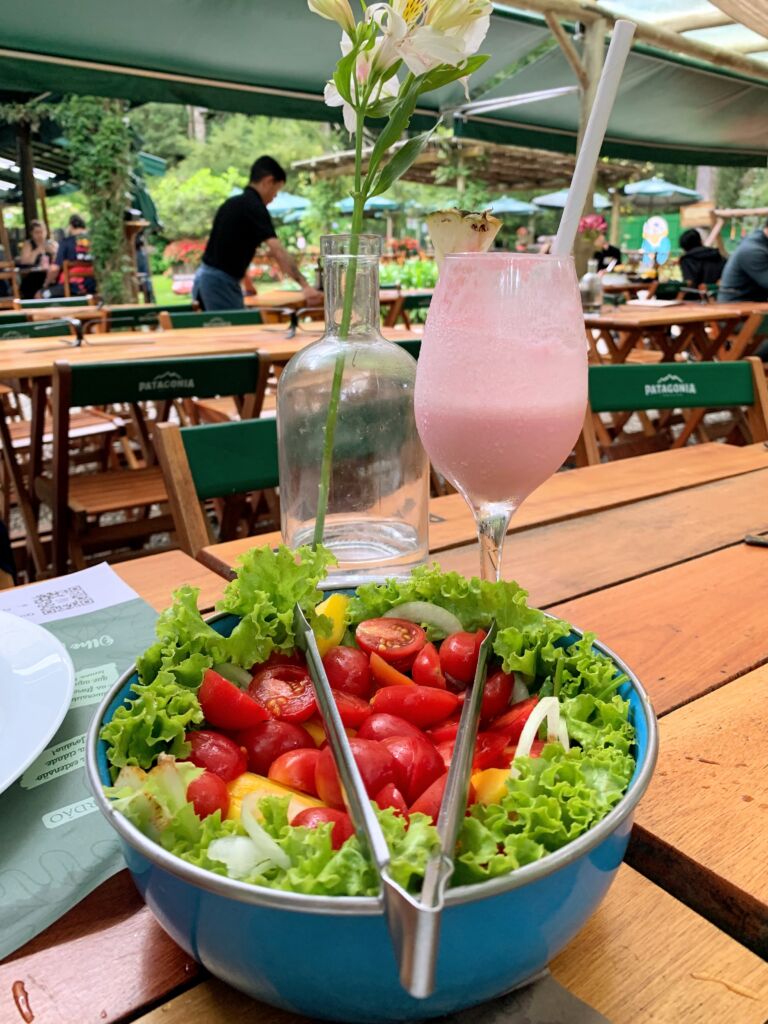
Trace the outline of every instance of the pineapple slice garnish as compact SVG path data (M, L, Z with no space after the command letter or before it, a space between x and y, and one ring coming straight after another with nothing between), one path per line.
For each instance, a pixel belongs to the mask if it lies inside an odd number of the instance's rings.
M432 213L427 218L427 225L434 248L438 267L441 267L445 255L450 253L465 252L485 252L489 250L502 224L501 220L491 214L488 210L478 213L451 208Z

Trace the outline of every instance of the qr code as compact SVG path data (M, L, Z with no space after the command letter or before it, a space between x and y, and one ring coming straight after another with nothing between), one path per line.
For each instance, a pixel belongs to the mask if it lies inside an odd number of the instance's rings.
M34 596L34 602L41 615L54 616L74 609L86 607L95 604L93 600L81 586L76 585L66 588L42 593Z

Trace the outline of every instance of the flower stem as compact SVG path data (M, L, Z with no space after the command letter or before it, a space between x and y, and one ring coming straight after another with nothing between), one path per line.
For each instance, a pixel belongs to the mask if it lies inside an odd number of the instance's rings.
M356 257L359 250L359 237L362 227L365 198L361 193L362 177L362 156L364 112L362 106L356 113L354 202L349 250L349 260L346 270L342 316L338 334L342 341L347 340L352 318L356 278ZM322 543L329 500L334 440L338 414L346 353L342 347L336 358L325 428L318 496L318 502L313 537L313 548Z

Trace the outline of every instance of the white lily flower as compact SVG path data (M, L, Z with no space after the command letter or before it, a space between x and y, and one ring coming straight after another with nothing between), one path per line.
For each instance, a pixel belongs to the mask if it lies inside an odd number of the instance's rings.
M388 51L396 53L414 74L420 75L442 64L456 66L477 52L489 28L492 5L488 0L392 0L391 4L375 4L366 11L366 18L376 22L387 41L385 45Z
M355 76L359 84L365 84L373 73L380 74L401 58L396 53L391 60L385 51L388 44L384 37L380 35L371 50L363 50L357 56L355 68ZM354 135L356 130L356 115L355 108L341 96L335 82L332 80L327 82L324 91L324 100L327 105L333 107L342 106L344 124L350 135ZM398 95L400 82L395 74L376 89L370 98L368 103L374 103L381 99ZM343 56L350 53L353 44L346 32L342 37L340 45ZM354 94L353 86L350 91Z
M354 33L356 26L354 15L348 0L308 0L308 6L311 11L328 20L336 21L343 29L346 34Z

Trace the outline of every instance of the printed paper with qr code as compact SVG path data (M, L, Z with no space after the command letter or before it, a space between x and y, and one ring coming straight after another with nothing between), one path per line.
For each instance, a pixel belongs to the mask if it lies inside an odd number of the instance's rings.
M105 693L153 640L156 612L119 578L109 566L103 565L0 595L0 608L37 622L60 640L72 659L76 671L74 696L59 730L18 780L0 796L0 820L14 823L13 828L0 829L0 960L36 935L124 865L116 834L98 812L84 775L85 733Z

